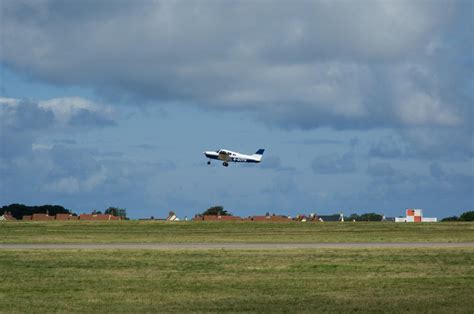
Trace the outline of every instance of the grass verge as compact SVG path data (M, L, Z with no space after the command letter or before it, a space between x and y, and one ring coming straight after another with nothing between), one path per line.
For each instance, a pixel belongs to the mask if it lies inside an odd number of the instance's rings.
M474 242L474 223L427 223L415 224L374 222L370 223L357 222L335 223L266 223L244 222L147 222L141 221L75 222L0 222L0 243L220 243L234 243L238 242L255 243L261 242L284 243L298 243L351 242Z
M0 312L218 312L229 311L260 312L347 312L352 311L375 312L472 312L474 308L474 248L418 248L414 249L330 249L265 251L225 250L192 251L103 250L36 250L0 251Z

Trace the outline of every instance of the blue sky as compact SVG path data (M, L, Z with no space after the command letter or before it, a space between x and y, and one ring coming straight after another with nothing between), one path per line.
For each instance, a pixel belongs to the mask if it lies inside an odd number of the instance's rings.
M81 213L110 206L126 207L130 217L163 217L172 209L180 216L192 216L215 204L243 216L272 212L292 215L315 212L321 214L378 212L390 216L402 215L405 208L423 208L427 216L443 217L474 209L474 173L473 106L474 101L472 1L338 1L255 2L179 1L1 1L0 100L0 203L60 204ZM202 151L224 148L250 153L265 147L264 161L257 165L208 166Z

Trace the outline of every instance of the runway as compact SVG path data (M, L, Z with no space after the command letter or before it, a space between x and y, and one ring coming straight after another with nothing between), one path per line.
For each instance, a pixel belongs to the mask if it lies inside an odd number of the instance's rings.
M335 248L345 249L356 248L433 248L437 247L442 248L453 248L474 247L474 242L460 242L458 243L442 242L355 242L353 243L46 243L20 244L0 243L0 250L33 250L37 249L46 250L52 249L61 250L77 249L84 250L118 250L122 249L133 250L227 250L275 250L298 249L312 249Z

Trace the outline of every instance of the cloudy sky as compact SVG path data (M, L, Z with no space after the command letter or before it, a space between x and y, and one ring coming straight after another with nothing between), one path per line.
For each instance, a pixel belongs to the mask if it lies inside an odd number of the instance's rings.
M474 164L473 115L474 94L473 1L460 1L368 1L109 1L0 0L0 206L15 202L33 205L57 203L80 213L112 206L125 207L130 217L165 217L170 209L189 217L213 205L221 205L237 215L263 214L268 211L280 214L378 212L390 216L402 215L405 208L423 208L427 217L457 215L474 207ZM232 164L226 169L216 162L208 166L202 152L221 148L250 153L265 147L264 161L257 165Z

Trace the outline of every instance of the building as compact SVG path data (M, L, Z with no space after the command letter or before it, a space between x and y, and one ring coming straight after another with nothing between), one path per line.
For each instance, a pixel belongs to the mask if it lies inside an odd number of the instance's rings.
M56 214L55 219L55 220L64 221L74 220L78 220L78 216L74 216L71 214L64 213L63 213Z
M167 216L166 221L178 221L180 220L177 216L173 211L170 211L168 217Z
M395 218L395 222L437 222L437 218L435 217L433 218L423 217L423 213L422 209L412 209L408 208L410 209L406 209L406 217L403 217Z
M54 220L55 218L55 216L51 216L47 213L33 213L31 217L31 220L36 221L45 221Z
M238 216L214 215L199 215L192 219L195 221L238 221L242 220L242 218Z
M270 216L271 215L268 215L264 216L256 216L250 217L251 219L251 221L260 222L288 222L292 221L291 219L285 216L278 215L274 215Z
M117 220L121 220L121 217L117 216L110 215L106 214L82 214L79 216L79 220L86 221L92 221Z
M6 212L2 215L0 215L0 221L7 221L16 220L16 218L12 216L13 215L9 212Z

